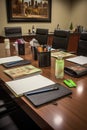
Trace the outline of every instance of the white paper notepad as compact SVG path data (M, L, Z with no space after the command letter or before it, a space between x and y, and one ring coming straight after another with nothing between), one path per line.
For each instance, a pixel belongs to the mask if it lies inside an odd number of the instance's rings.
M87 57L85 56L77 56L73 58L69 58L65 60L76 63L80 65L82 65L87 64Z
M17 61L22 60L24 59L18 56L9 56L11 57L0 58L0 64L2 64L8 62Z
M20 96L24 94L23 93L33 90L40 88L45 87L49 85L55 84L56 83L51 80L43 76L38 74L38 75L33 76L21 79L7 82L6 83L8 87L16 96Z

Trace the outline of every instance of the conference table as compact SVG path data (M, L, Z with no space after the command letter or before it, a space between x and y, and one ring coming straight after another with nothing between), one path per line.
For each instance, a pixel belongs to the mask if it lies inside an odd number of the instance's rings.
M63 98L59 99L56 100L46 104L42 105L38 107L33 106L32 103L23 96L17 97L12 93L4 83L3 84L2 86L7 92L15 101L25 112L28 116L32 118L35 123L43 130L82 130L86 130L87 128L87 75L79 78L75 78L70 76L66 74L64 74L64 78L62 79L57 79L55 76L55 58L51 57L51 66L47 67L41 67L42 71L42 75L50 79L55 82L59 83L65 87L67 87L63 82L64 79L72 79L77 85L77 87L73 88L69 88L72 92L72 94ZM16 51L15 52L15 48L12 43L9 51L4 49L4 44L2 43L0 43L0 58L3 57L9 56L18 55ZM22 58L26 59L31 60L31 64L37 67L39 67L38 65L38 61L33 59L31 49L28 43L27 42L25 46L26 48L25 55L20 55ZM2 71L5 69L7 69L1 65L0 66L0 77L4 82L9 81L13 80ZM65 60L65 66L70 66L75 63L73 63L69 62Z

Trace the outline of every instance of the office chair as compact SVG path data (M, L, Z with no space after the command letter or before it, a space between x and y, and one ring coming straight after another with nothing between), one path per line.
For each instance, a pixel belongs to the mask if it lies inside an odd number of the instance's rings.
M4 89L2 86L3 82L0 78L0 129L3 130L18 130L25 129L27 130L31 128L33 129L37 129L40 130L40 129L36 124L30 117L29 119L29 116L25 114L25 113L17 104Z
M77 55L80 55L87 56L87 32L83 32L85 33L81 33L80 36L79 42L78 42Z
M66 52L68 45L69 38L70 32L69 31L59 30L54 30L53 42L52 43L52 48L57 49L65 50Z
M47 44L48 36L48 29L37 28L36 31L36 37L35 37L39 44L42 45L46 45Z
M21 27L4 27L5 35L5 36L10 37L18 36L21 37L22 35L22 31Z
M3 43L4 41L4 39L1 35L0 37L0 43Z

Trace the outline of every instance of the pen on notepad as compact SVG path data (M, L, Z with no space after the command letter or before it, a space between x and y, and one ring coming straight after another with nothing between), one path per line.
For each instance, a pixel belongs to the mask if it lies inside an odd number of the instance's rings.
M41 93L52 91L60 89L57 87L53 87L51 88L47 88L39 90L35 90L27 94L27 96L30 95Z

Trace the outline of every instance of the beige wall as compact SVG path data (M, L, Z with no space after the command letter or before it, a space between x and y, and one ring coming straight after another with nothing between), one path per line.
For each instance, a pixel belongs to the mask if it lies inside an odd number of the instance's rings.
M87 30L87 0L73 0L72 7L72 8L71 20L76 28L77 25L81 25L84 26Z
M75 28L78 25L82 25L86 27L87 27L87 19L86 15L87 16L86 12L87 6L87 0L52 0L52 18L51 23L37 23L39 22L35 23L36 22L32 23L28 23L30 22L24 23L7 23L6 6L5 0L0 0L0 35L3 35L4 33L4 27L7 26L20 26L22 27L22 31L23 33L27 33L29 28L30 30L32 27L32 25L35 25L35 28L39 27L44 28L48 28L50 32L51 31L55 31L54 30L57 26L57 24L59 24L61 29L69 29L69 26L72 20L73 23ZM72 7L71 5L71 1L73 1L72 3Z
M37 23L39 22L35 23L36 22L32 23L27 22L29 23L7 23L6 8L5 0L0 0L0 9L1 7L0 11L1 9L0 14L0 34L1 36L4 32L4 27L7 26L21 26L22 28L23 33L27 33L29 28L30 30L32 27L32 25L35 25L35 28L40 27L45 28L49 28L49 31L54 31L54 30L57 26L57 24L60 24L60 27L66 29L68 26L69 19L70 13L68 6L69 6L67 1L69 0L52 0L52 18L51 23Z

